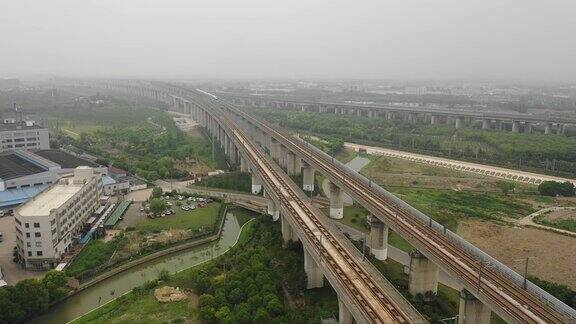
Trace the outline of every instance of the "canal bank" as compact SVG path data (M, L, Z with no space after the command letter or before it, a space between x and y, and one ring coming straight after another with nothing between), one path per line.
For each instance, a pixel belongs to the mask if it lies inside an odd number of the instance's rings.
M115 299L148 281L158 278L161 272L166 271L172 274L198 265L226 253L238 240L241 230L238 220L232 213L228 213L225 219L220 238L216 241L193 247L187 250L175 252L138 265L97 282L57 304L41 317L33 319L33 323L65 323L73 320Z

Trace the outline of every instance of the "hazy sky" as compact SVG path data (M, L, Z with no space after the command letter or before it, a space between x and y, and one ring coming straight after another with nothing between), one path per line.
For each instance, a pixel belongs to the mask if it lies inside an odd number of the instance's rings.
M576 0L347 0L206 0L0 0L0 75L30 73L82 76L146 77L186 77L256 78L265 77L438 79L464 78L560 81L576 81Z

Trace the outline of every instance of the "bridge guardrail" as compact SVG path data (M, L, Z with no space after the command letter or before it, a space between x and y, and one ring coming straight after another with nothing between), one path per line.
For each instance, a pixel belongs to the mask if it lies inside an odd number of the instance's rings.
M425 225L430 226L436 230L439 234L444 234L456 245L464 250L487 266L497 271L508 278L519 287L523 287L524 277L519 274L464 239L455 233L447 229L442 225L381 187L376 183L365 176L351 169L347 166L318 148L298 137L292 137L301 141L310 148L320 154L329 159L333 159L334 164L347 174L358 179L363 182L368 183L379 193L388 200L400 207L414 216ZM530 292L542 302L557 310L561 313L576 320L576 310L567 305L528 280L526 290Z

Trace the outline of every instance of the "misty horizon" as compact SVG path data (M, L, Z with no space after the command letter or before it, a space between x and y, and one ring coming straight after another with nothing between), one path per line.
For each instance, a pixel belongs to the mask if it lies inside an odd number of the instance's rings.
M0 56L0 76L27 75L50 75L80 77L118 77L196 79L259 79L263 78L314 79L463 80L504 80L554 82L573 82L576 78L576 45L570 40L576 30L576 21L571 17L576 8L576 2L559 1L551 5L535 1L482 1L464 2L452 0L434 1L363 1L356 3L341 1L293 1L286 3L252 0L239 2L226 0L214 1L107 1L24 1L4 0L0 5L0 27L3 31Z

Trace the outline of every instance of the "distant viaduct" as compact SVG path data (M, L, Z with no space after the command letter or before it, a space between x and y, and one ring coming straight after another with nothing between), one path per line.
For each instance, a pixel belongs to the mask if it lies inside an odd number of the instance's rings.
M576 119L517 113L501 112L486 112L467 110L460 110L444 108L440 109L425 107L416 107L384 105L342 103L332 102L319 102L278 98L263 96L234 94L221 92L217 95L240 106L247 106L309 111L347 115L353 115L374 118L382 118L388 120L405 120L413 124L422 123L438 124L445 123L451 123L458 129L465 125L476 125L484 129L491 129L508 130L512 132L532 133L536 128L545 134L554 134L563 135L567 127L576 125Z

